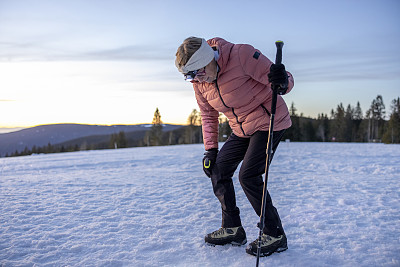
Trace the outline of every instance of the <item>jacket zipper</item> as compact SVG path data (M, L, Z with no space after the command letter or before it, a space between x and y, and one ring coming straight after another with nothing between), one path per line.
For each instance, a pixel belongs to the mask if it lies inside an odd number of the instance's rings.
M271 116L270 112L269 112L265 106L261 104L261 106L268 115Z
M242 122L239 121L238 117L235 112L233 107L230 107L226 105L221 95L219 87L217 82L217 78L215 82L217 90L220 98L223 104L226 108L231 109L232 112L235 117L237 122L240 126L240 128L244 136L246 136L245 132L242 126ZM217 75L218 77L218 72Z

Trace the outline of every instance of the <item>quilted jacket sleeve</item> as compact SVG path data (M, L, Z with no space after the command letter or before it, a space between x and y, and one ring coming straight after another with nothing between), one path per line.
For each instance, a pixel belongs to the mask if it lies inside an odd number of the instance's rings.
M201 113L202 119L202 124L203 138L205 149L208 150L214 148L218 148L218 127L219 123L218 118L220 113L214 109L201 94L198 89L196 84L193 84L194 89L197 102Z
M244 44L239 48L239 56L242 67L244 72L255 80L263 84L270 86L268 79L268 75L270 68L273 63L265 56L261 52L250 45ZM288 78L289 82L288 89L286 93L290 92L294 85L294 81L293 77L290 72L286 72L288 73Z

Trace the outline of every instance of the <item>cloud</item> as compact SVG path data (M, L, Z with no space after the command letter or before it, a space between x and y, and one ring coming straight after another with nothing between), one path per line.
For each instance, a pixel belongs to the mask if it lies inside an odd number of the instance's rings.
M312 53L296 54L286 60L292 68L288 70L293 72L295 80L309 82L322 82L360 80L391 80L400 78L400 56L387 53L375 53L368 51L359 51L354 50L350 51L331 52L321 51Z
M284 62L292 73L297 82L322 82L358 80L371 80L398 79L395 77L400 77L400 56L389 51L376 51L365 49L358 47L350 47L342 50L331 47L322 46L318 47L308 48L289 51L284 56ZM73 48L52 43L44 37L40 41L32 42L0 42L0 62L19 61L86 61L90 62L101 61L121 61L141 62L146 61L159 62L173 66L174 57L176 48L166 44L159 43L156 45L143 45L145 44L117 46L109 48ZM157 74L166 79L176 79L176 77L164 72ZM156 62L155 67L149 75L153 79L155 70L160 69Z
M102 50L92 51L87 52L80 55L77 57L89 60L129 60L133 61L150 60L171 60L174 54L167 49L162 49L154 47L148 46L131 45L129 46L121 47L113 49Z
M34 43L4 42L0 42L0 61L6 62L13 61L132 61L155 60L173 60L175 52L174 49L161 46L130 45L106 49L88 49L77 51L75 51L70 48L65 48L58 46L51 46L39 43Z

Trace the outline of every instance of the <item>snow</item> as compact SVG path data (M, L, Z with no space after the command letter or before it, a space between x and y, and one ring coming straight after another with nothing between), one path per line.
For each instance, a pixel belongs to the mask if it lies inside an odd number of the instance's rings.
M204 234L220 228L220 204L213 194L210 181L202 172L201 164L203 144L160 147L152 147L53 154L0 159L0 266L254 266L256 258L245 253L245 246L237 247L230 246L212 247L204 244ZM281 142L271 167L268 186L274 203L280 214L288 239L289 250L260 260L260 266L400 266L400 145L325 143L305 143ZM241 210L241 218L250 243L258 236L257 218L238 183L237 172L234 177L238 205Z

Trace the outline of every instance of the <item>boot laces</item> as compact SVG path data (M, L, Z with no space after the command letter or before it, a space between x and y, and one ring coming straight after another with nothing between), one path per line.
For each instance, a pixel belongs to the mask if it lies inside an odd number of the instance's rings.
M211 234L213 237L218 238L220 236L222 236L226 234L224 233L232 234L233 232L232 230L232 233L229 233L226 228L221 227L221 228L215 231Z
M223 235L224 235L225 231L225 229L223 228L221 228L217 230L212 233L213 238L214 237L217 237Z
M261 244L264 245L268 245L272 240L272 238L268 235L263 234L261 237Z

